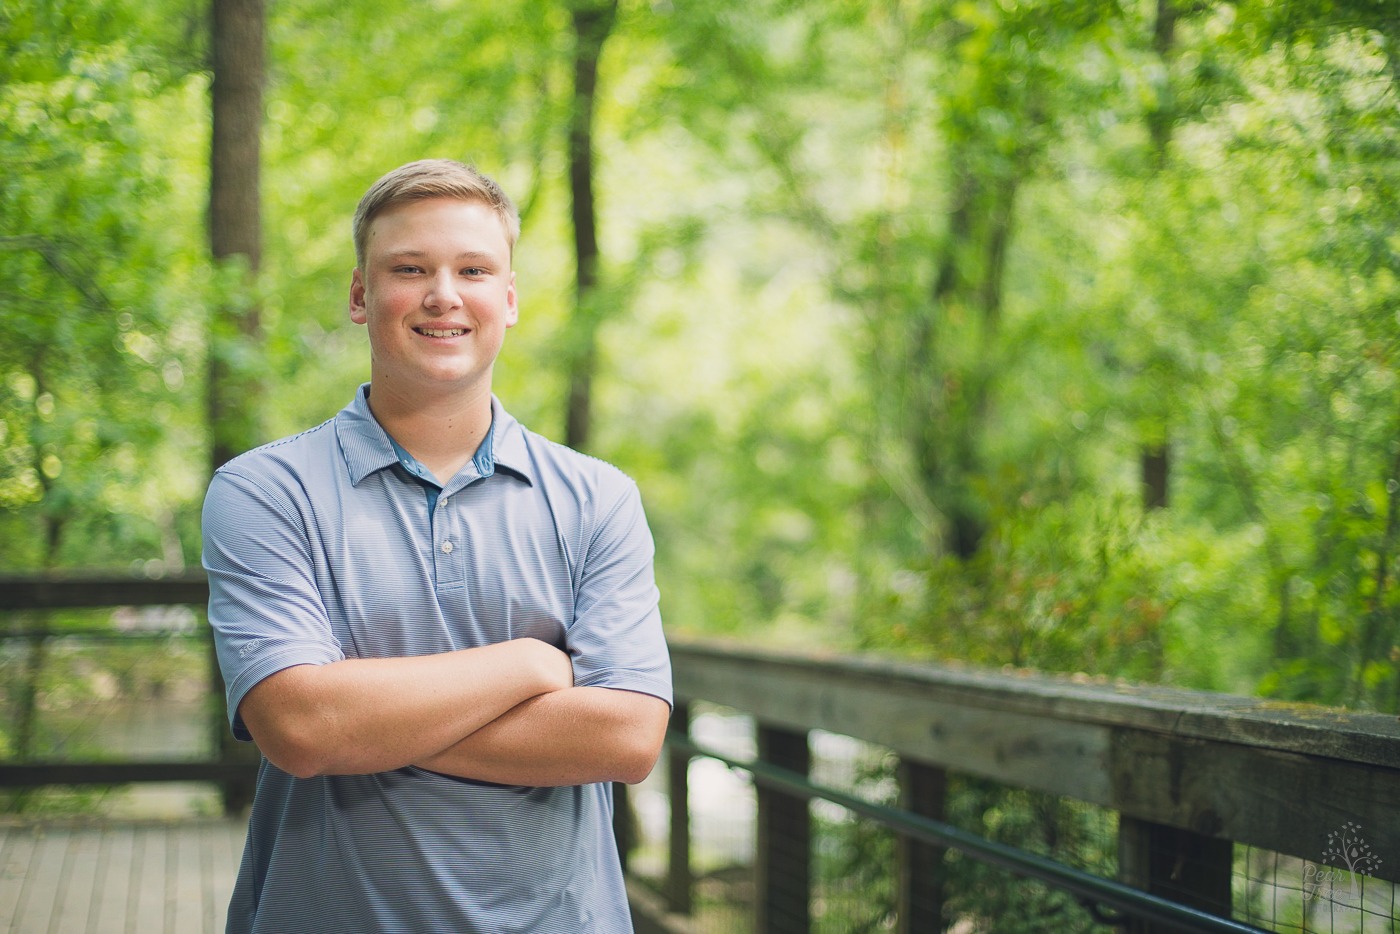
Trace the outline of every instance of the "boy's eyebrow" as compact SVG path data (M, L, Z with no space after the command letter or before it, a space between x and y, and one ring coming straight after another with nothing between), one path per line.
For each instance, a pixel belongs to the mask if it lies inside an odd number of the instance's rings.
M385 253L386 259L393 260L407 258L422 258L428 255L427 251L411 248L399 249ZM482 261L492 261L497 258L493 253L485 251L465 251L455 256L455 261L471 260Z
M416 259L426 257L426 252L421 250L409 249L402 249L383 253L383 260L387 262L397 262L406 259Z

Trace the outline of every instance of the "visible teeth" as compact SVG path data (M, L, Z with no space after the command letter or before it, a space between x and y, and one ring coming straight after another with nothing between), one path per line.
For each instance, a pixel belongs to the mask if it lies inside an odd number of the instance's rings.
M419 328L418 332L427 336L440 338L445 337L452 337L459 336L466 333L466 329L451 329L443 330L439 329Z

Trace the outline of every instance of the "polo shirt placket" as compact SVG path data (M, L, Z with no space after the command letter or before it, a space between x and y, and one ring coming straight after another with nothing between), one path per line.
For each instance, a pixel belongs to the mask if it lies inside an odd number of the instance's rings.
M421 486L425 494L428 531L423 540L432 542L435 587L439 590L454 589L464 585L466 567L473 547L460 519L458 493L474 483L483 482L494 475L493 440L495 421L473 457L444 488L428 470L393 438L389 437L400 466L412 478L408 481Z

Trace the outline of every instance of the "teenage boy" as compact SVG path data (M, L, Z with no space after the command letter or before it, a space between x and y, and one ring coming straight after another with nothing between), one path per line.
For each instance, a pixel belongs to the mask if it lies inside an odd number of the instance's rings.
M204 505L204 562L211 586L210 614L234 732L263 753L244 855L228 915L228 932L406 932L616 934L632 930L611 825L611 782L644 779L659 755L672 698L653 573L653 546L635 484L617 469L532 434L506 413L492 393L492 365L519 313L512 254L520 224L515 209L496 183L457 161L431 160L404 165L375 182L356 208L349 316L367 329L371 379L336 418L235 459L216 472Z

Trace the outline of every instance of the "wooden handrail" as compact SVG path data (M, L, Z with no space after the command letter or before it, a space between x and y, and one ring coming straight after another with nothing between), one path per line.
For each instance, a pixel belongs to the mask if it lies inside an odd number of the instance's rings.
M1400 718L1194 691L1105 683L1019 671L993 671L870 657L782 651L672 639L677 698L714 702L752 715L762 723L796 731L827 730L888 747L905 760L982 777L1012 786L1064 795L1118 811L1121 816L1320 861L1330 835L1348 821L1388 838L1400 809ZM1400 858L1383 863L1384 876L1400 880Z
M1400 717L1243 696L1019 670L990 670L955 664L919 662L877 656L771 650L713 640L673 639L670 646L677 663L677 692L759 712L716 696L742 697L763 709L767 719L799 727L814 711L864 729L906 732L913 728L833 706L873 691L889 699L909 697L916 706L933 700L951 707L1022 714L1069 723L1131 729L1400 768ZM824 693L821 712L770 690L770 683L751 679L775 678L806 696L810 689L843 685L843 690Z
M221 719L211 718L218 754L206 761L84 762L12 762L0 764L0 787L29 787L56 784L118 784L130 782L211 781L221 785L226 813L239 813L250 802L258 757L253 745L234 743ZM112 572L68 572L39 575L0 576L0 612L12 612L132 606L206 605L209 598L208 581L201 570L159 577L143 577ZM102 638L89 631L79 632L28 626L11 630L7 635L40 640L50 637ZM222 700L223 688L211 642L209 649L209 692L212 698ZM150 636L145 631L113 632L125 640Z
M42 610L128 606L202 605L208 603L208 583L202 570L155 578L140 577L113 573L62 573L37 576L0 576L0 611Z

